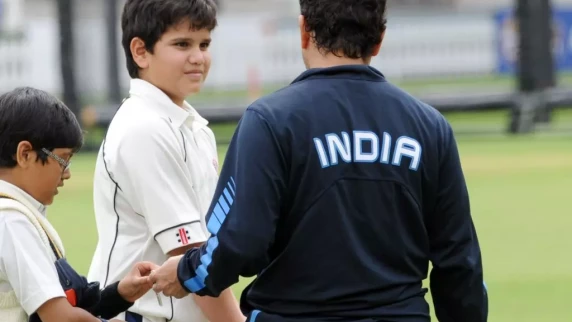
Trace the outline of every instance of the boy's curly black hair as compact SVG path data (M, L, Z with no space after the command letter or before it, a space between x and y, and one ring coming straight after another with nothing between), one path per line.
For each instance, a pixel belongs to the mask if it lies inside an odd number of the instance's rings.
M387 0L300 0L301 13L304 17L306 22L306 31L311 32L319 50L325 54L330 53L355 59L361 58L365 59L371 57L375 46L381 42L381 34L386 30L386 16Z

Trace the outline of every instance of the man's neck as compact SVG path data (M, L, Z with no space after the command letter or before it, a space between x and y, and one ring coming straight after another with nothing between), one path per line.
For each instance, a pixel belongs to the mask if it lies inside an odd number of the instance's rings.
M317 68L324 68L340 66L349 65L369 65L371 59L362 59L360 58L356 59L345 57L339 57L335 55L330 53L326 55L317 53L307 58L307 65L308 69Z

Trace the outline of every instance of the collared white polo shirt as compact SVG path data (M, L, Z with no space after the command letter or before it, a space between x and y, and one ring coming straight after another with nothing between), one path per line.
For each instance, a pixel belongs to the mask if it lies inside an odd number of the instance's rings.
M155 86L141 79L133 79L131 83L130 94L119 109L111 123L98 155L94 178L94 207L99 239L88 276L89 281L99 281L104 286L119 280L139 261L150 261L160 265L168 259L167 252L183 246L206 241L208 234L205 219L218 179L218 158L214 134L207 126L208 122L187 104L182 108L173 103L168 96ZM154 292L150 291L136 303L129 311L140 314L148 321L207 321L190 296L180 300L162 296L162 305L160 305Z
M66 297L60 283L57 271L52 258L46 252L46 248L37 229L25 215L15 210L0 210L0 293L14 292L21 306L28 315L35 313L40 306L49 300L59 297ZM46 208L31 196L19 188L5 181L0 180L0 192L26 202L28 207L33 207L45 216Z

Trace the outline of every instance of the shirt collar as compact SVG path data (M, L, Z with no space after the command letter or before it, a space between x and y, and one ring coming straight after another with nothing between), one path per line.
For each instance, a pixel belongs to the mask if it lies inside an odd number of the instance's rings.
M185 100L183 108L177 105L160 89L147 81L140 79L131 79L130 86L130 96L136 96L144 98L142 99L153 101L148 106L164 117L166 117L179 127L183 125L186 125L191 128L196 125L201 126L206 126L209 122L199 115L195 109L187 102Z
M183 105L183 107L187 112L190 116L185 122L190 128L197 127L206 127L209 123L206 119L201 116L189 103L185 101Z
M383 74L375 68L368 65L342 65L338 66L323 68L316 68L308 69L296 78L291 84L310 79L337 78L340 78L372 81L385 82L385 78Z
M20 188L6 181L0 180L0 193L3 193L15 199L29 208L36 209L45 217L46 215L46 209L48 208L39 202L26 192Z

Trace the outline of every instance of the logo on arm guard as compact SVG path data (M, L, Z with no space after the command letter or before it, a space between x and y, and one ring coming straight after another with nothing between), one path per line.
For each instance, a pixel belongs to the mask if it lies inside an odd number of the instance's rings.
M179 239L178 240L179 243L182 243L182 245L187 245L189 242L189 236L188 238L189 231L184 228L180 228L177 233L176 235Z

